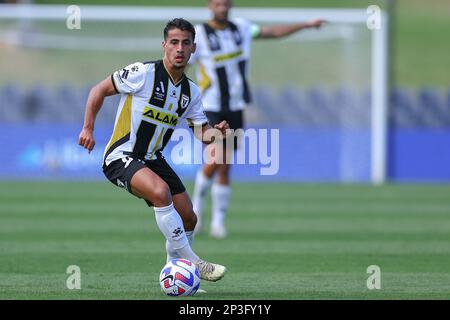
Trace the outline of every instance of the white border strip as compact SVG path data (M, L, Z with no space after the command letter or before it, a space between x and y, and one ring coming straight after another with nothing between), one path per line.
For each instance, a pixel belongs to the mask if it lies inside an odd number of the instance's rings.
M197 7L161 7L127 6L105 6L84 5L80 6L83 20L112 21L150 21L165 21L173 18L180 17L190 20L204 20L209 18L210 14L207 8ZM365 23L367 16L366 9L322 9L300 8L233 8L233 16L237 16L254 21L262 20L268 22L286 22L311 20L319 18L324 19L330 22ZM64 20L68 18L67 10L68 6L64 5L43 5L21 4L0 4L0 18L7 19L57 20Z

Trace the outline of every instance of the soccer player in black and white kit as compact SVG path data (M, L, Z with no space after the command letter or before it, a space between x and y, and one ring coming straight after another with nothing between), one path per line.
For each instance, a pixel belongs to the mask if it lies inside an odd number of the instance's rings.
M248 82L248 72L251 43L253 39L264 38L280 38L306 28L318 28L323 24L324 20L316 20L311 22L271 26L261 26L242 19L229 19L229 12L232 6L232 0L208 0L208 6L213 16L210 21L196 26L197 40L197 50L191 57L190 63L197 63L197 79L201 90L204 109L211 125L219 123L224 120L228 122L231 129L239 129L244 127L243 112L244 108L251 102L251 94ZM212 195L212 214L210 235L216 238L224 238L227 234L225 226L225 219L228 209L231 192L230 183L230 164L226 161L232 156L233 150L237 148L238 141L227 141L228 146L223 154L223 158L216 159L205 165L197 172L193 196L193 207L197 215L198 221L195 232L201 231L204 201L210 186ZM217 173L217 179L213 185L213 177Z
M193 233L197 220L189 197L181 180L164 159L161 153L170 138L175 127L184 118L197 135L204 143L211 143L213 139L206 140L205 133L211 129L203 110L199 88L185 75L184 71L190 57L196 48L195 39L195 29L191 23L183 19L175 19L168 22L164 30L164 40L162 44L164 55L163 60L143 63L137 62L115 72L92 88L87 101L84 125L79 137L79 144L90 152L94 147L95 143L93 131L96 116L101 107L106 96L121 94L113 132L110 140L105 149L103 168L105 176L114 184L125 189L134 195L145 200L149 206L154 206L157 225L166 239L167 260L174 258L185 258L195 263L203 280L216 281L222 278L226 270L224 266L204 261L197 256L192 249ZM214 125L223 140L229 128L226 120Z

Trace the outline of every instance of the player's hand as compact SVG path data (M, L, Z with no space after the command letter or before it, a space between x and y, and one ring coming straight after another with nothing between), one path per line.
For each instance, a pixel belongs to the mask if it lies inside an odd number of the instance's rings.
M83 128L79 136L78 144L88 150L89 154L92 151L95 145L95 140L93 134L93 129Z
M312 28L320 28L324 23L328 23L327 22L326 20L318 19L316 20L314 20L309 23L309 27Z
M223 135L225 137L227 137L230 133L230 129L229 125L226 120L224 120L218 124L214 125L214 128L219 130Z

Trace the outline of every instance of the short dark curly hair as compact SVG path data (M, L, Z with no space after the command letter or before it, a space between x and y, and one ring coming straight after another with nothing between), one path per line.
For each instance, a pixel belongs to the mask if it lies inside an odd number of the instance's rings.
M192 41L195 41L195 29L193 25L188 21L182 18L176 18L174 19L169 21L164 29L164 40L166 40L168 36L168 32L173 29L179 29L183 31L188 31L191 33L192 37Z

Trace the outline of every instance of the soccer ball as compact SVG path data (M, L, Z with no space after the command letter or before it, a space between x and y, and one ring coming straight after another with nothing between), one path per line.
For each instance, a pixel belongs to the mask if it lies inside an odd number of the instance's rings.
M160 285L163 292L169 296L191 296L195 294L199 288L200 284L200 274L195 264L188 260L184 259L171 259L162 269L160 275Z

